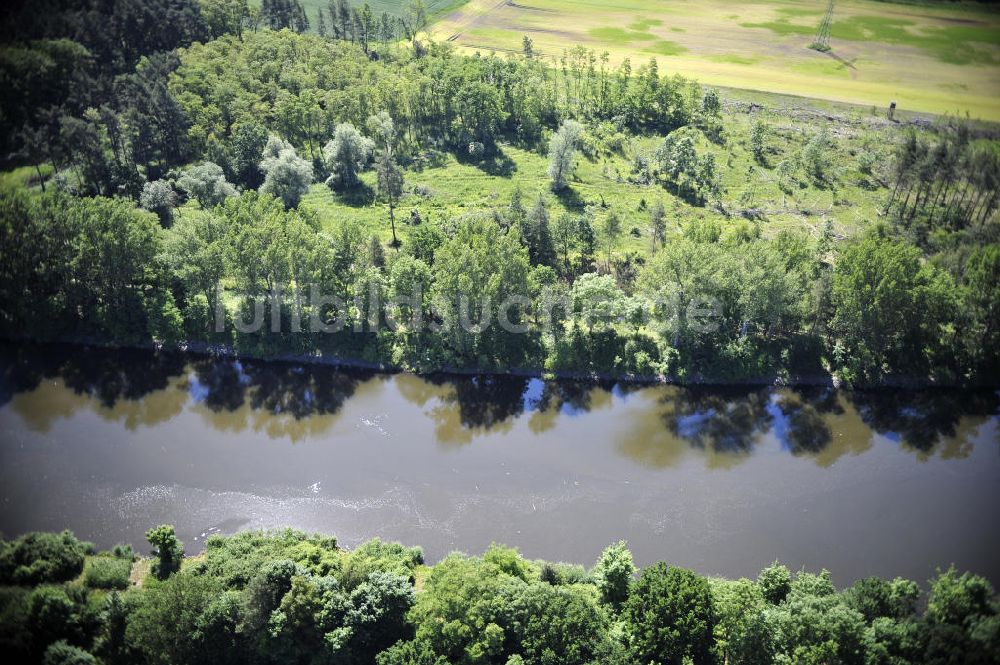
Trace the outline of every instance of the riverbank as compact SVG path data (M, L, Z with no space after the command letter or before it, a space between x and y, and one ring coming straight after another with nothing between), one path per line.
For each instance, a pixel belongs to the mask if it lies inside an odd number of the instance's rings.
M247 531L214 539L203 557L189 559L170 524L146 532L158 556L137 563L149 571L138 586L131 577L137 561L128 547L98 554L71 533L33 533L0 545L7 558L22 565L0 567L0 590L5 604L0 620L0 646L16 662L105 662L144 662L177 665L283 662L330 662L331 650L339 661L362 664L466 663L476 660L464 656L489 650L490 662L527 665L668 662L678 654L709 662L791 662L803 653L830 654L826 662L869 662L888 652L909 663L930 665L957 656L970 664L996 661L997 596L988 579L949 567L922 581L872 575L848 585L836 585L829 572L793 571L776 561L744 579L706 576L666 559L638 568L626 540L614 541L596 556L594 566L530 559L517 549L494 543L477 555L456 552L432 566L425 565L421 549L374 539L347 553L335 537L289 530L269 532Z
M891 389L917 390L926 389L979 389L1000 388L1000 383L949 383L933 380L928 377L884 377L880 383L847 385L834 374L791 375L780 373L748 378L720 378L697 375L680 380L677 376L658 374L622 374L606 372L580 372L523 367L509 369L446 367L429 370L420 370L409 367L340 356L295 353L257 354L239 351L230 345L191 341L171 343L153 342L120 343L86 337L67 337L45 342L9 336L0 338L13 343L48 344L61 344L84 347L91 346L104 349L125 349L176 352L200 356L322 366L390 374L404 373L422 377L443 376L505 376L521 378L591 382L617 382L636 385L800 387L828 387L840 390L868 390Z

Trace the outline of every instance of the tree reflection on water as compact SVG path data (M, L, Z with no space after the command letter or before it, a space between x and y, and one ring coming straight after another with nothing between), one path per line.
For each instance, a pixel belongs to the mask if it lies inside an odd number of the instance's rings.
M612 440L621 454L652 468L672 466L692 454L702 456L710 467L729 468L748 458L765 441L774 440L789 454L811 458L824 467L847 454L859 454L872 446L876 434L914 452L917 459L966 457L983 423L997 418L1000 397L996 391L928 390L840 391L830 387L781 388L733 386L653 386L481 375L390 376L318 365L188 356L178 353L22 344L0 346L0 406L11 403L33 429L47 432L53 421L85 408L131 429L163 422L190 408L217 430L236 432L251 430L296 441L328 432L346 403L355 398L376 401L382 389L420 408L434 423L437 442L443 446L467 445L480 435L512 435L518 422L526 418L526 428L516 435L545 435L581 417L593 418L590 434Z

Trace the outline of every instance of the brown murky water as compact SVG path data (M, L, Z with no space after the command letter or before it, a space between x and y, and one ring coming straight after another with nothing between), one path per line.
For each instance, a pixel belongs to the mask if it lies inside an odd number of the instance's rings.
M0 349L0 527L4 534L67 528L103 547L125 541L144 549L143 532L153 524L174 523L189 552L198 550L209 533L286 526L335 534L347 547L374 536L422 545L431 561L456 548L477 553L494 541L518 546L527 556L590 563L609 542L626 538L640 564L662 559L709 574L752 576L776 558L795 568L829 568L840 584L869 574L927 579L937 567L953 563L1000 581L1000 394L950 391L850 393L818 388L802 389L636 387L508 378L424 378L339 372L329 368L77 348L8 346Z

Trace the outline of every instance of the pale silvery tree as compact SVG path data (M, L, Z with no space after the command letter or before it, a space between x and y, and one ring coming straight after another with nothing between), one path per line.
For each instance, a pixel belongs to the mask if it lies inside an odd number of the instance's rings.
M177 185L187 193L189 197L195 198L203 208L208 209L221 204L227 197L236 196L237 192L234 186L226 181L223 170L219 165L211 162L204 162L186 170L177 181Z
M173 217L172 213L177 201L177 196L169 182L162 180L145 182L140 198L140 204L142 208L157 214L162 226L170 226Z
M394 211L397 203L403 192L404 179L403 174L396 161L396 145L398 137L396 131L395 125L390 115L385 110L368 118L368 129L378 139L380 146L379 154L376 160L377 188L379 196L387 201L389 208L389 215L393 238L392 245L398 249L399 244L396 234L394 218Z
M332 188L346 190L355 187L358 183L358 173L366 167L371 159L374 148L374 140L364 136L350 123L341 123L336 126L333 138L325 146L323 150L324 158L331 169L331 174L325 183Z
M548 174L552 181L552 188L557 191L566 187L569 174L572 170L578 143L583 131L583 125L573 120L565 120L550 141Z
M308 190L313 178L313 167L309 161L299 157L292 146L278 137L271 136L265 147L260 168L265 174L265 180L259 191L270 194L282 200L287 209L297 206L303 194Z

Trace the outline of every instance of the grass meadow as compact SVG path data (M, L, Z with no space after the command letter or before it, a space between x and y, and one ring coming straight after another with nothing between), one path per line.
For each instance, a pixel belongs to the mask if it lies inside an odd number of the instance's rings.
M892 147L883 140L887 121L859 110L831 105L821 111L806 103L797 109L766 107L747 114L745 105L735 102L724 113L725 143L712 143L699 134L697 150L714 152L722 179L721 204L692 205L661 184L641 185L628 181L635 155L651 156L663 137L647 136L632 138L621 153L604 153L590 158L578 154L568 190L561 196L553 195L547 174L548 156L509 145L501 146L507 168L499 175L497 169L459 162L452 154L442 153L425 168L405 170L405 193L396 210L397 234L404 245L413 226L408 222L415 209L422 220L438 222L468 213L487 213L491 208L506 209L516 188L520 189L524 206L531 207L540 195L544 197L552 219L565 212L579 213L590 206L595 227L614 210L623 221L624 233L615 250L650 253L649 210L658 200L664 204L669 222L675 229L700 220L718 220L724 233L745 232L747 224L756 225L763 236L772 236L784 229L803 229L817 237L830 219L837 237L851 237L876 218L887 193L880 181ZM391 236L387 206L367 196L346 198L317 182L304 197L301 206L315 211L325 228L334 228L347 219L357 220L388 247ZM790 194L780 190L775 165L786 159L794 160L804 145L825 125L831 145L828 178L817 183L799 172ZM754 162L748 143L751 122L762 119L770 128L767 159L763 165ZM876 158L872 175L865 175L858 169L862 153ZM759 212L760 220L748 222L736 212L750 207ZM361 176L370 189L375 186L374 173L370 170Z

